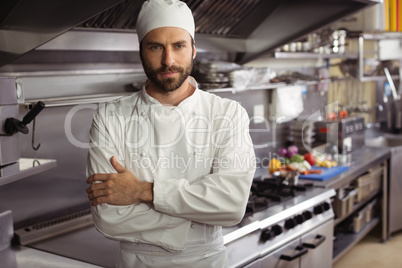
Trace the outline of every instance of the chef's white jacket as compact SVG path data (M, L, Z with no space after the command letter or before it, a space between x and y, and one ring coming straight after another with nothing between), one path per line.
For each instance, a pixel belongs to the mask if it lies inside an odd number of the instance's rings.
M255 169L255 156L249 133L249 118L244 108L238 103L198 89L189 97L176 106L164 106L147 94L144 86L141 91L101 106L94 115L90 135L91 146L88 157L87 176L98 173L116 173L110 163L110 157L116 156L117 160L141 180L154 183L153 193L154 197L153 206L144 203L122 206L103 204L91 208L96 227L106 237L137 245L153 245L169 252L179 252L197 245L205 245L222 241L222 226L231 226L240 222L244 214ZM189 82L196 88L196 81L190 77Z

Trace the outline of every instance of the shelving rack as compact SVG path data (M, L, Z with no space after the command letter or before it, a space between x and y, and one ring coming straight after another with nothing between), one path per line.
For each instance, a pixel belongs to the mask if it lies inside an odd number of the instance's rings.
M372 40L376 41L381 40L402 40L402 32L378 32L376 33L363 33L359 36L358 41L358 74L359 80L363 82L378 81L385 81L387 77L383 76L365 76L363 71L364 65L364 42L368 40ZM402 58L400 59L399 75L393 75L390 77L394 80L398 80L402 75ZM398 60L398 58L394 59Z
M11 165L16 165L16 169L11 172L10 173L0 177L0 186L1 186L17 181L36 174L46 171L53 168L57 166L57 161L52 159L42 159L24 158L20 158L18 162Z

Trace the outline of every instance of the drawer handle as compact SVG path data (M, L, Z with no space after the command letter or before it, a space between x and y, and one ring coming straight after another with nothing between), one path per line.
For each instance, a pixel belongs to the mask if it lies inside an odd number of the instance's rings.
M325 236L317 234L315 238L316 239L315 243L304 243L302 244L304 247L311 248L313 249L317 247L322 243L325 241Z
M291 261L296 259L305 254L308 252L308 249L301 246L297 246L296 249L298 252L293 255L289 256L287 255L283 255L283 253L280 257L281 260Z

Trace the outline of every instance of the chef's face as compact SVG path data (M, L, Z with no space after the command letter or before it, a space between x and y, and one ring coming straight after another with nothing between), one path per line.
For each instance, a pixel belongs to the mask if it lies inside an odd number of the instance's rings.
M192 38L186 30L174 27L164 27L155 29L146 34L141 43L141 49L140 54L144 70L148 78L153 85L165 92L169 92L174 91L180 87L190 74L192 70L194 57L196 53Z

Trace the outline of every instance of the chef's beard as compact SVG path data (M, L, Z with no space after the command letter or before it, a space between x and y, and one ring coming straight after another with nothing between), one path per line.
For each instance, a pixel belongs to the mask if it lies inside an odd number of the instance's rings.
M193 59L191 59L188 64L183 67L179 66L174 66L168 67L164 66L160 68L155 70L148 64L143 60L142 62L145 73L150 81L163 91L166 92L172 92L178 89L190 75L193 67ZM163 79L164 78L158 78L158 74L164 73L166 72L175 72L179 73L179 78L171 77Z

